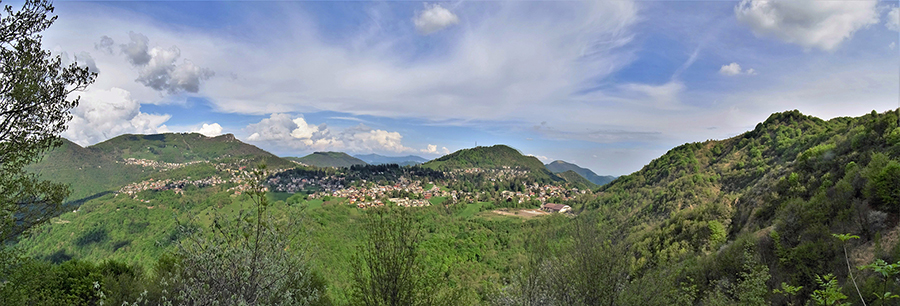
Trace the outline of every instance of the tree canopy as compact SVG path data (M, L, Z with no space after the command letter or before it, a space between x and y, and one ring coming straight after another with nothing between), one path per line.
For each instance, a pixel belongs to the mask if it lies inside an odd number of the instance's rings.
M15 238L33 226L47 220L62 208L62 203L68 194L68 187L38 179L35 174L27 173L23 167L38 160L42 153L60 144L59 134L66 129L66 123L72 118L69 111L80 103L78 97L71 97L74 92L83 90L95 80L96 74L74 63L65 67L60 56L53 56L50 51L42 49L40 33L49 27L56 19L52 14L54 9L51 2L46 0L27 0L19 11L14 11L10 5L5 6L0 21L0 240L7 241Z

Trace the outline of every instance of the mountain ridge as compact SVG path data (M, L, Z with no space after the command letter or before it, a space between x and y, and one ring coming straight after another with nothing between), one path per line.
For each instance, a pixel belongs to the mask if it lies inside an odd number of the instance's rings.
M306 165L318 167L324 167L347 168L354 165L367 165L366 162L342 152L328 151L330 152L317 152L301 157L286 157L286 159L298 162Z
M357 154L352 156L365 162L370 165L391 164L397 164L401 166L407 166L421 164L427 162L428 160L424 158L417 156L413 155L401 156L385 156L377 154L371 153L373 154Z

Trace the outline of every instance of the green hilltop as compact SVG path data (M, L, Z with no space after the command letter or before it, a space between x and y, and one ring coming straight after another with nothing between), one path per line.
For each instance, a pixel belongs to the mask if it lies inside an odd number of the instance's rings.
M208 137L198 133L167 133L163 134L141 135L126 134L118 136L90 147L99 153L123 159L128 158L145 159L171 163L183 163L195 161L207 161L220 158L252 156L266 162L271 166L278 167L292 165L278 157L255 146L244 143L237 139L231 134L226 134L214 137Z
M559 160L546 164L546 168L552 173L557 174L569 171L573 171L575 172L592 183L598 185L604 185L612 181L617 177L613 176L599 176L591 170L574 164Z
M68 200L75 200L99 193L117 189L129 183L135 182L152 176L157 177L191 172L183 170L162 175L158 174L165 167L151 167L125 161L130 158L174 164L205 161L241 161L250 164L266 163L269 167L280 168L292 167L294 164L256 147L239 141L230 134L213 137L209 137L196 133L168 133L166 134L140 135L125 134L91 146L83 147L64 139L63 145L46 153L39 162L28 166L28 170L50 181L69 184L72 192ZM189 165L188 169L198 168L198 165Z
M505 145L496 145L488 147L481 146L468 149L463 149L422 164L421 167L428 168L440 171L447 171L467 169L471 168L490 169L503 169L504 167L514 169L528 171L530 176L537 179L547 181L558 181L562 179L547 170L543 163L533 156L526 156L522 154L517 150Z
M302 163L306 165L320 167L347 168L354 165L367 165L367 163L357 158L342 152L315 152L303 157L286 157L285 159Z

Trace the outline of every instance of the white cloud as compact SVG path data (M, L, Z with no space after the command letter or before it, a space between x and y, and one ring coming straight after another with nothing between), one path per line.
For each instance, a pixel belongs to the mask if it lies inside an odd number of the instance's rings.
M61 64L64 66L68 66L72 64L72 63L76 63L78 67L87 68L91 72L98 73L100 72L95 61L92 56L87 52L83 51L75 54L74 59L69 56L68 52L61 51L59 55L61 59Z
M326 35L307 11L287 9L263 23L250 17L263 12L252 7L234 22L246 25L246 35L225 35L220 31L165 24L139 13L84 3L69 5L83 9L68 11L67 18L58 20L47 32L45 41L71 52L113 49L115 54L96 51L92 53L103 72L92 87L126 89L141 103L164 104L181 102L179 95L159 95L174 88L206 99L219 112L243 114L300 113L322 111L347 112L352 115L422 118L430 120L516 120L545 115L558 108L560 101L568 101L635 60L636 46L632 46L633 28L638 21L638 4L627 1L499 2L455 6L452 13L472 17L459 19L458 30L433 46L420 46L412 28L398 33L390 21L355 32L351 29L336 37ZM371 10L387 15L395 13L388 7L373 5ZM215 72L215 76L206 78L203 67ZM172 62L174 50L176 45L181 57ZM271 24L283 25L279 31L271 31ZM183 70L171 69L172 65L184 65ZM546 14L548 9L560 14ZM158 59L153 62L153 49Z
M679 107L679 96L686 88L684 84L678 81L671 81L665 84L661 85L638 84L634 83L619 86L626 91L625 94L630 97L633 101L642 103L651 102L653 106L662 109L670 109Z
M211 124L202 124L202 126L198 129L191 132L194 132L199 133L204 135L208 137L214 137L222 134L223 128L217 123L213 123Z
M343 130L339 135L339 139L346 144L347 148L352 151L363 152L385 151L396 152L414 152L415 150L402 145L402 135L397 132L391 132L383 130L376 130L361 124L354 127Z
M428 144L426 148L421 150L422 153L431 154L436 154L438 153L437 146L432 144Z
M120 45L121 51L132 64L136 66L146 65L151 60L152 56L149 52L149 38L141 33L129 32L130 43ZM106 48L110 47L114 42L114 40L108 36L103 35L99 44L95 45L95 48L99 47Z
M402 144L402 135L397 132L373 129L362 124L338 131L332 131L324 123L319 126L308 124L303 117L292 118L289 114L275 113L257 123L248 125L244 130L250 134L247 141L264 142L269 142L274 145L304 150L346 150L356 152L412 152L416 150L407 147Z
M733 62L727 65L724 65L720 68L719 73L723 75L733 76L741 73L742 69L739 64Z
M551 159L545 156L540 155L528 154L526 155L529 156L535 157L544 162L550 161Z
M741 74L752 75L756 75L757 71L751 67L745 71L741 69L743 68L736 62L729 63L731 64L724 65L720 68L719 73L726 76L733 76Z
M750 27L757 36L773 36L783 41L800 45L807 48L819 48L823 50L831 50L843 41L852 37L853 33L865 27L878 22L877 0L835 1L801 0L787 1L743 0L734 9L737 19Z
M450 153L450 150L446 147L441 147L439 150L437 145L429 144L428 144L425 149L420 150L420 152L427 154L441 154L445 155Z
M413 22L418 32L424 35L427 35L455 24L459 23L459 19L455 14L444 8L439 4L433 4L431 5L425 4L426 9L418 13Z
M900 7L895 7L890 10L887 14L885 22L885 26L889 29L895 31L900 31Z
M894 50L896 46L896 42L891 42L888 47L890 50Z
M94 47L95 49L103 52L109 54L114 54L113 47L115 43L114 40L110 37L105 35L103 35L99 43L95 43Z
M164 91L173 94L183 91L194 93L198 92L201 80L206 80L215 74L211 70L195 66L191 61L185 60L180 64L176 65L176 62L180 56L180 50L174 46L168 49L154 48L149 51L151 58L141 69L139 76L136 81L146 86L159 91Z
M181 51L176 45L166 49L156 47L149 49L149 38L141 33L129 32L130 43L121 45L121 50L131 64L139 69L139 76L135 81L157 91L165 91L172 95L184 91L192 93L198 93L201 81L207 80L215 74L212 70L196 66L190 61L186 59L179 64L177 62L181 56ZM95 48L101 49L113 43L113 39L107 36L103 36L100 43L95 44Z
M68 129L61 135L81 145L89 145L126 133L138 133L143 134L168 132L169 130L164 123L172 116L168 115L149 114L141 112L139 103L133 99L128 91L118 88L113 88L106 90L90 90L80 94L81 98L80 104L72 110L73 119L68 123Z

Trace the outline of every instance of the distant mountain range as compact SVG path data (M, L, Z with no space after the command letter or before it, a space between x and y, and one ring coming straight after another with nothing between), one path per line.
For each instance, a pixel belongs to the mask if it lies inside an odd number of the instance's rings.
M353 157L357 158L367 163L372 165L389 164L397 164L401 166L405 166L421 164L427 162L428 160L424 158L417 156L411 155L398 157L386 156L375 154L361 154L359 155L354 155Z
M290 157L280 158L255 146L243 143L230 134L213 137L208 137L195 133L167 133L165 134L141 135L125 134L91 146L83 147L67 140L59 147L46 153L41 161L29 166L28 170L54 182L70 184L72 191L69 200L75 200L104 192L115 190L130 183L153 178L159 179L168 174L161 173L164 167L156 167L127 162L129 158L163 163L180 164L202 161L225 160L239 161L249 166L264 163L271 168L288 168L296 166L292 161L315 167L349 167L353 165L382 164L415 165L420 163L423 167L444 171L470 168L499 169L505 167L530 171L528 175L545 182L564 181L580 188L594 188L593 184L606 184L614 177L601 177L586 169L560 161L545 166L537 158L522 155L519 151L504 145L464 149L431 161L415 155L394 157L371 154L352 156L342 152L316 152L303 157ZM189 169L179 171L193 173L210 173L216 169L200 169L196 165ZM570 169L587 180L564 173Z
M342 152L314 152L314 153L301 157L284 157L286 159L302 163L306 165L320 167L334 167L339 168L343 167L345 168L354 165L366 165L366 162Z
M574 164L559 160L557 160L546 165L546 167L551 173L557 174L569 171L573 171L586 179L592 183L598 185L604 185L616 179L616 176L599 176L591 170Z

